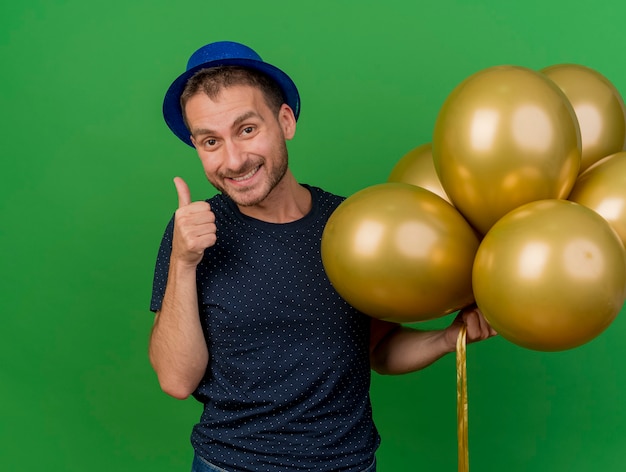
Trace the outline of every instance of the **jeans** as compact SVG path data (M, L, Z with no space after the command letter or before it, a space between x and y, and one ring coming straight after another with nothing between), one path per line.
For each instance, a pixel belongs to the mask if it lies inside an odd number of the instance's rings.
M193 459L192 468L191 472L229 472L212 464L211 464L199 456L200 455L195 454Z
M196 454L193 460L191 472L229 472L225 470L212 464L211 464ZM376 459L374 459L373 463L368 467L361 472L376 472Z

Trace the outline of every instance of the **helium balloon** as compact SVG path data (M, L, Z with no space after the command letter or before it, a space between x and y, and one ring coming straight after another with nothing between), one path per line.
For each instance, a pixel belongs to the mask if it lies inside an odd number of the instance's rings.
M456 87L444 102L436 120L433 138L433 160L442 185L454 205L481 234L485 234L497 220L518 206L536 200L567 197L579 172L581 149L580 132L573 108L559 87L544 75L531 69L515 66L498 66L483 70L469 77Z
M579 176L567 200L581 204L595 211L602 216L617 233L622 242L626 247L626 152L622 151L602 159L594 164Z
M411 322L428 320L448 314L474 302L471 284L472 263L479 243L476 233L454 207L438 196L423 188L404 183L384 183L360 190L340 204L330 217L322 235L321 248L322 261L329 279L339 294L351 305L371 317L399 322Z
M403 156L394 166L388 178L387 182L403 182L424 188L434 193L450 203L450 200L442 186L434 166L432 154L432 146L430 142L419 146L413 149Z
M485 236L477 252L473 270L473 285L476 302L488 322L504 338L521 347L541 351L561 351L579 346L595 338L609 326L621 309L626 295L626 251L616 234L602 217L592 210L574 202L553 199L533 202L520 206L500 219Z
M573 106L580 127L582 148L581 166L580 173L586 169L595 162L605 157L625 149L626 131L626 113L623 100L618 90L607 78L595 70L581 65L571 64L561 64L548 67L541 71L561 88Z

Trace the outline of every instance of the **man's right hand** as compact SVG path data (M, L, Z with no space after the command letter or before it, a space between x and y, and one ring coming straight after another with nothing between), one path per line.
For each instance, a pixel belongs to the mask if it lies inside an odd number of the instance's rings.
M175 219L172 252L172 259L187 265L197 266L202 259L205 249L215 245L217 238L216 233L215 216L207 202L203 201L192 202L188 185L181 177L175 177L174 182L178 196L178 208L175 215Z

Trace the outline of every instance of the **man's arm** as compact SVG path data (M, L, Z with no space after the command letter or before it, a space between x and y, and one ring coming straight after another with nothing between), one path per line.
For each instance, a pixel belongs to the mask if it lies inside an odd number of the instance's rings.
M196 267L201 260L205 249L215 244L216 240L215 218L207 202L191 202L190 192L185 182L177 177L175 181L179 199L179 206L175 217L172 247L167 284L161 308L156 315L150 338L149 353L151 363L156 373L163 391L176 398L185 399L196 389L207 368L209 355L199 316L196 281Z
M463 323L467 326L467 343L486 339L497 334L486 321L478 309L472 306L462 310L451 325L447 328L441 330L423 331L389 322L372 319L371 324L370 360L372 369L381 374L402 374L416 371L425 368L448 353L455 351L458 334Z

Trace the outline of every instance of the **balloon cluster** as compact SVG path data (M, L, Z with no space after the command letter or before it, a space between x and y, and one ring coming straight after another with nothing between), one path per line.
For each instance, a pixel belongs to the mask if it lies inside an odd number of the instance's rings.
M349 197L333 212L322 235L322 260L330 281L347 302L372 317L400 322L416 322L441 317L475 302L491 325L508 341L529 349L551 351L570 349L592 340L611 324L626 300L626 114L623 100L615 86L597 71L580 65L560 64L539 71L517 66L497 66L480 71L461 82L445 100L435 124L432 142L416 147L398 161L386 182L362 190Z

